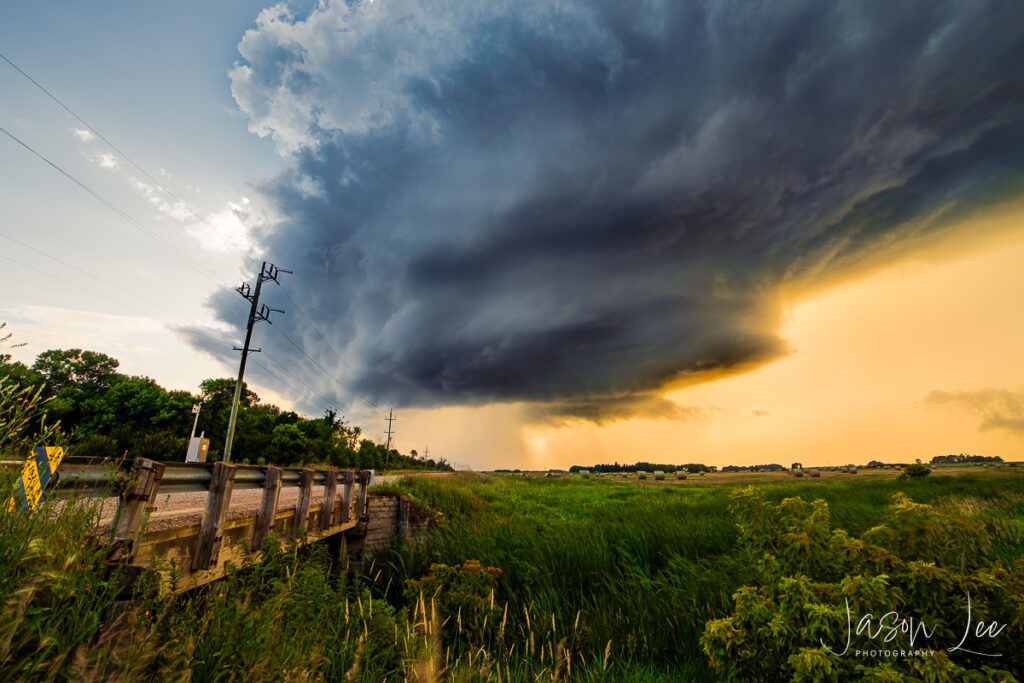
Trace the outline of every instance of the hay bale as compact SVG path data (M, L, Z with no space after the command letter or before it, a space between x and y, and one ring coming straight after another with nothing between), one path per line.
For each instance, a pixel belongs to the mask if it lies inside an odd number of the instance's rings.
M848 468L848 473L855 474L859 471L858 470L857 467L854 467L852 466Z
M635 474L637 474L637 479L640 480L646 480L647 478L647 473L642 471L639 471Z
M582 470L578 473L584 478L590 478L592 473L588 470Z
M682 470L679 470L675 472L675 479L680 480L685 480L687 476L686 472Z
M790 468L787 472L789 476L794 477L803 477L803 469L798 469Z
M814 478L818 478L822 475L818 469L813 468L806 470L806 476Z
M699 474L701 476L705 476L706 472L704 471L700 471Z
M662 471L655 471L654 474L654 479L657 480L664 480L665 478L665 473Z

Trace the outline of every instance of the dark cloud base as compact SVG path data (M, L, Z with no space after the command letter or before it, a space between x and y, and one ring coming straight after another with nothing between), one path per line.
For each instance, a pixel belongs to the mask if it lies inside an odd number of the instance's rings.
M370 387L389 404L421 407L506 401L536 402L537 416L602 420L651 411L674 419L693 416L656 398L657 389L680 377L764 363L787 352L778 336L783 286L810 285L901 249L1021 190L1024 165L1024 4L975 2L841 3L664 2L631 7L615 2L499 4L469 12L452 5L380 0L351 6L330 4L299 20L280 15L247 35L240 47L245 63L232 73L235 97L254 125L294 151L288 170L261 186L285 219L261 238L272 261L296 271L285 285L346 358L345 366L293 315L275 321L344 381ZM266 343L320 392L350 400L335 383L269 334ZM225 320L237 322L242 303L219 295L212 302Z

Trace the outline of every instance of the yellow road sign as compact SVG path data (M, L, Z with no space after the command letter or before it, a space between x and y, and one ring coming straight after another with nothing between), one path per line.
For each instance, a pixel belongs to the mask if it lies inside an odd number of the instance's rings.
M4 507L5 511L12 511L19 507L34 510L50 480L56 472L61 461L66 454L66 449L62 447L36 447L24 463L21 475L16 486L15 495L6 501Z

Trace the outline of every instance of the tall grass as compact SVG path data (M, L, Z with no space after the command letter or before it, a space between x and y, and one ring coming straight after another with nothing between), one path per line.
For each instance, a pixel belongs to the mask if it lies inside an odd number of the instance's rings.
M752 580L752 570L739 551L737 527L728 510L730 489L709 487L655 486L596 479L525 480L497 476L463 475L447 478L407 478L388 487L406 494L441 522L426 540L397 545L378 555L365 576L351 577L334 564L323 544L282 548L272 539L219 582L173 597L159 574L146 572L129 590L117 565L108 565L103 538L93 537L98 511L86 502L61 506L45 499L38 510L0 516L0 680L79 680L136 679L216 681L227 680L524 680L637 681L715 680L699 642L707 621L730 614L736 589ZM785 483L764 487L769 501L811 493L828 501L834 524L858 534L880 523L891 493L897 490L987 524L999 554L1014 558L1024 554L1024 503L1019 476L931 477L918 481ZM479 581L469 576L471 559L500 570ZM447 583L424 581L424 575L455 577ZM10 491L10 480L0 482L0 496Z
M408 478L391 486L427 509L441 510L448 522L427 543L398 546L380 558L393 587L421 574L435 561L453 565L470 557L503 569L499 593L510 605L507 628L523 643L538 635L551 641L570 641L580 679L609 670L626 677L643 669L645 676L666 676L674 680L715 680L698 643L706 622L731 612L733 592L754 578L738 552L736 526L728 511L730 488L658 486L585 479L523 479L507 477L466 475L445 480ZM998 555L1007 559L1024 555L1024 506L1014 492L1020 490L1020 475L933 477L919 481L822 481L811 485L786 483L764 487L769 500L777 502L792 495L826 499L836 525L858 535L881 523L893 492L903 490L919 502L972 501L980 520L988 524ZM606 670L594 664L606 660L612 663ZM499 652L505 643L492 643Z

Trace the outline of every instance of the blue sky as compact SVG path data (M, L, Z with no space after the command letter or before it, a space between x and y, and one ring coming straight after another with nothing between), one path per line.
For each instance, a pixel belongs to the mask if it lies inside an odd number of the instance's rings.
M251 183L272 174L281 163L270 142L252 135L232 98L227 73L238 58L236 45L262 7L257 3L24 3L8 3L0 30L2 53L54 94L200 215L223 213L248 198L254 207L260 200ZM201 358L163 325L166 312L146 304L164 302L182 321L210 321L211 315L203 305L214 285L6 136L0 149L0 181L3 187L3 233L137 294L136 298L66 268L22 246L5 240L0 254L80 284L72 287L6 261L3 271L3 314L27 346L24 356L52 345L93 345L123 359L127 370L154 375L165 384L195 390L199 380L212 373L225 374L217 363ZM89 136L82 125L7 64L0 62L0 118L2 126L132 216L177 250L234 284L242 275L241 249L210 249L183 231L195 217L175 218L153 204L132 180L154 184L103 143ZM142 332L129 342L124 333L134 327ZM157 189L150 196L175 203Z

